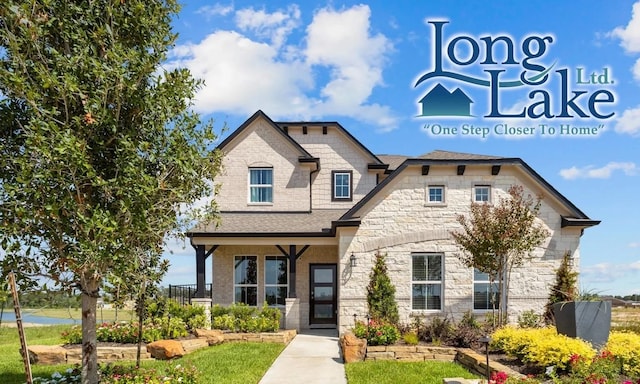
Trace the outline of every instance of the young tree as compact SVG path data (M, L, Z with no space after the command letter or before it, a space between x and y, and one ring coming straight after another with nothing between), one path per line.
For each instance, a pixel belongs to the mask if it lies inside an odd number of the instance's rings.
M547 323L554 323L553 309L553 304L561 302L575 300L578 294L577 289L577 285L578 273L571 268L571 254L567 251L563 257L560 267L556 271L556 281L551 289L550 295L545 310L544 318Z
M375 257L375 262L370 275L370 281L367 290L367 300L370 317L374 319L388 322L395 325L399 320L398 308L395 298L395 287L392 283L388 273L384 255L377 251Z
M499 298L499 323L507 322L508 294L511 270L515 266L520 266L530 255L533 250L537 247L549 236L549 232L541 225L535 221L541 207L541 198L534 199L530 196L524 196L524 190L522 186L510 186L509 191L510 198L503 199L496 205L472 203L469 217L460 214L457 219L462 226L462 231L451 231L454 239L464 252L460 256L461 261L467 266L488 274L490 279L490 287L497 279Z
M104 278L110 274L120 276L140 268L139 255L160 255L167 234L182 232L192 219L184 214L199 199L212 195L212 181L220 168L220 155L211 151L215 137L211 124L202 124L196 114L190 111L191 100L199 84L186 69L164 69L162 65L175 40L170 19L180 10L175 0L146 1L142 0L21 1L6 0L0 3L0 185L0 245L5 251L2 261L2 272L17 271L24 286L36 275L45 275L63 285L78 287L81 293L83 346L82 383L98 383L95 323L96 303ZM212 200L202 211L211 214L215 208Z

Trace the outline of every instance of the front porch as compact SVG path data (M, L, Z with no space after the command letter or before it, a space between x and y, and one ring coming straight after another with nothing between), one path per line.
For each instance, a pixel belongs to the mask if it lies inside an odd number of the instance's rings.
M275 243L274 238L270 244L263 242L256 244L202 244L194 245L196 256L196 283L191 296L201 303L203 298L210 298L212 303L227 306L236 303L244 303L251 306L274 306L280 308L282 312L281 328L300 330L316 328L337 328L339 323L338 319L339 279L344 267L340 265L337 245L327 244L327 240L309 239L307 244ZM211 267L212 283L206 285L206 261L212 256Z

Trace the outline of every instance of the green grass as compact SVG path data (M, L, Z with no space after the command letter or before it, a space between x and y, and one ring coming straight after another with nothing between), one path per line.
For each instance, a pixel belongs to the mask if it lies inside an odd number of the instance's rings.
M192 364L197 367L200 372L200 384L234 384L257 383L283 349L285 345L272 343L226 343L200 350L185 356L179 360L170 362L151 360L142 362L143 367L161 369L168 364ZM20 384L26 382L22 360L19 352L20 344L17 328L0 328L0 383L5 384ZM28 345L45 345L62 344L61 332L70 326L58 326L25 328L26 337ZM72 365L62 365L50 366L32 365L33 377L49 377L56 371L61 372ZM131 364L134 362L125 362L122 364Z
M376 361L367 361L365 362L350 363L345 365L346 373L349 384L400 384L429 383L438 384L442 383L442 378L452 378L456 377L471 378L480 378L470 373L463 367L455 363L434 361L416 362Z
M73 319L80 323L82 316L80 308L34 308L36 309L26 308L21 310L23 314L30 314L35 316L39 316L66 319ZM105 322L113 322L116 318L116 309L102 309L98 308L96 311L96 320L98 323ZM117 317L118 321L131 321L134 317L134 311L121 309L117 311Z

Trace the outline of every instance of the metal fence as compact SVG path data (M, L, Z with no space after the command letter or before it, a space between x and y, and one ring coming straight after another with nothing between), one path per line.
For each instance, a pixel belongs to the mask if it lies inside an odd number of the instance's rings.
M194 296L197 288L196 284L188 284L184 285L169 285L169 298L175 300L182 305L191 304L191 300ZM208 283L210 284L205 284L205 298L209 298L213 299L212 283Z

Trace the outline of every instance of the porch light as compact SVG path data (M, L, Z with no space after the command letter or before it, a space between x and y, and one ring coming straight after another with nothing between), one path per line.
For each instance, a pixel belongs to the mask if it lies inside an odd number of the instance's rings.
M357 265L356 261L356 257L354 253L352 251L350 258L350 265L352 268L356 266Z

